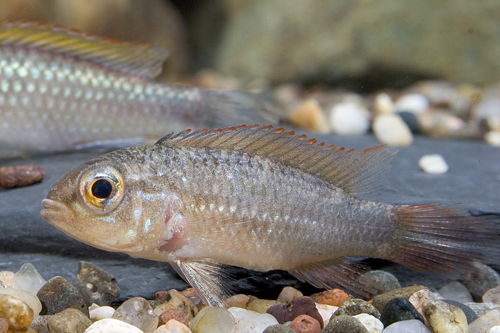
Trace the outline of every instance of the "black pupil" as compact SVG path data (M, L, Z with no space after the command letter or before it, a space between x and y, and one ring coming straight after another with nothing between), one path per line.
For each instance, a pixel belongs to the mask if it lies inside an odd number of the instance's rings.
M99 179L93 183L91 190L92 194L96 197L102 199L108 198L111 195L112 191L112 185L109 180L103 179Z

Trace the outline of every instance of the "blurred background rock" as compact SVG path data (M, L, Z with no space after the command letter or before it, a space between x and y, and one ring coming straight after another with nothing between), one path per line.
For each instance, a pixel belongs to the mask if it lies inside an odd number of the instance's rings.
M333 0L211 0L207 1L185 0L152 0L144 1L122 0L0 0L0 20L24 18L54 22L112 38L153 42L170 50L171 54L166 64L164 78L173 79L203 68L212 68L224 75L235 77L246 83L258 78L265 79L274 84L286 82L341 84L345 87L357 90L371 90L383 87L397 87L406 86L420 79L436 78L482 85L497 82L500 70L500 7L497 0L442 0L437 2L432 0Z

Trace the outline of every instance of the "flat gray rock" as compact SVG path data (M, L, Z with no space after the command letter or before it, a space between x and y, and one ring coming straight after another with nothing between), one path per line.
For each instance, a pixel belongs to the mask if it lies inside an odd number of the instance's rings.
M40 164L46 169L47 175L42 183L27 187L7 190L0 188L0 270L17 271L23 263L31 262L46 279L59 275L74 282L79 260L89 261L114 274L122 291L121 300L134 296L152 297L154 292L174 288L184 288L188 285L165 263L132 258L124 254L107 252L90 247L67 236L52 226L40 216L41 202L54 182L69 169L101 154L95 151L80 151L72 153L33 157L25 160L0 160L0 166L28 164ZM405 148L399 148L383 188L361 196L368 199L391 203L422 203L459 204L474 214L487 213L500 214L500 149L476 141L447 141L416 137L414 144ZM297 282L288 275L277 272L247 274L244 270L237 270L235 274L237 281L235 285L236 291L257 293L262 297L276 297L282 287ZM402 286L421 283L433 288L438 288L451 278L435 274L415 272L400 266L375 261L374 266L381 266L397 276ZM360 148L378 145L377 139L370 135L353 137L313 134L309 135L327 143L348 148ZM419 169L418 161L424 154L442 154L450 167L445 175L428 175Z

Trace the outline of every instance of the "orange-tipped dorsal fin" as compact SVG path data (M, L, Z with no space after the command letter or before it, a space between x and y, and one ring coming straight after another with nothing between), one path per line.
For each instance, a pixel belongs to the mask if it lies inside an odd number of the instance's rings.
M384 180L383 174L388 170L387 164L395 154L384 146L380 146L357 150L347 150L343 147L339 148L332 146L325 147L323 142L318 144L315 139L308 140L304 134L296 136L292 133L280 128L275 129L269 126L239 126L206 131L206 130L195 131L191 133L182 132L178 134L167 136L157 142L157 144L175 148L187 147L204 149L235 150L264 157L285 165L311 174L347 191L350 194L369 191Z
M84 33L77 30L64 27L60 25L24 20L17 21L6 21L0 25L0 47L8 45L23 48L40 50L46 52L51 52L93 62L112 69L143 77L151 78L155 77L161 73L163 63L168 56L168 51L149 44L144 44L120 41Z

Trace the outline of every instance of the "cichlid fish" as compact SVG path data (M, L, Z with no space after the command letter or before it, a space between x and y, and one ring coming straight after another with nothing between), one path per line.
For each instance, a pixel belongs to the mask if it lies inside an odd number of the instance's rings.
M126 146L137 145L152 137L156 137L155 141L169 131L180 131L186 128L211 128L261 121L277 123L277 117L269 113L259 98L249 92L192 88L158 83L150 80L161 72L162 64L168 56L167 50L147 44L124 42L103 38L55 25L22 21L4 22L0 27L0 157L6 157L24 152L60 151L92 146Z
M394 205L355 198L353 194L367 189L380 182L393 153L383 146L354 151L318 143L280 128L243 126L217 130L185 131L175 135L168 135L153 145L123 149L106 154L71 170L54 184L43 201L41 215L54 226L80 241L105 250L123 252L133 256L171 263L198 292L207 304L222 306L225 294L225 264L261 271L276 269L286 270L298 278L319 287L329 288L339 286L364 294L372 292L372 286L360 279L363 267L349 256L383 258L416 269L448 273L472 267L473 260L498 263L500 251L497 229L485 218L460 215L452 209L428 205Z

